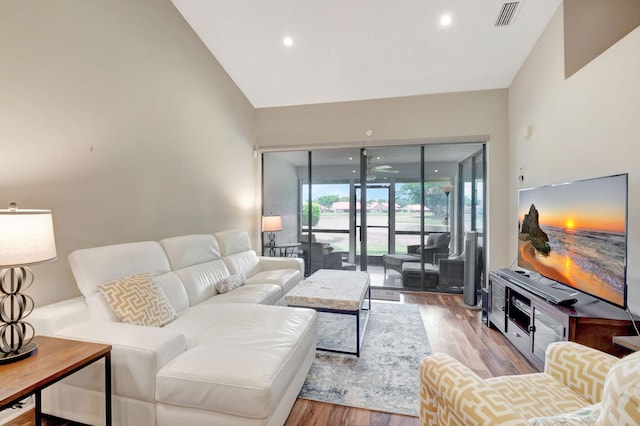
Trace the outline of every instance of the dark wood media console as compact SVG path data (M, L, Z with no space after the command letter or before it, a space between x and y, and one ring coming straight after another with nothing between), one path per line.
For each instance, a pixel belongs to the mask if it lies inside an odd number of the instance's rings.
M492 325L506 336L509 341L536 367L541 371L544 367L545 348L552 342L561 341L574 341L617 356L625 356L628 352L612 343L613 336L635 334L628 313L624 310L589 296L580 294L576 296L577 302L570 306L561 306L553 304L516 282L500 276L495 272L490 272L488 286L488 326ZM525 284L528 279L523 276L519 281Z

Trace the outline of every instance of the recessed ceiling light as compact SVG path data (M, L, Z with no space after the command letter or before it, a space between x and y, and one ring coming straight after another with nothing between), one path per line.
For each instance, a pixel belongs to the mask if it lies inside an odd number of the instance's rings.
M438 169L435 169L434 172L437 173L438 173Z
M452 19L451 15L447 14L440 16L440 22L441 26L448 26L452 23Z
M293 42L293 39L290 37L285 37L283 40L283 44L286 46L292 46Z

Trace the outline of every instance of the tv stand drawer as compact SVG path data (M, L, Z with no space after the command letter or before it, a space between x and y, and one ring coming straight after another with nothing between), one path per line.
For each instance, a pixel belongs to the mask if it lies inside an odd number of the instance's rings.
M527 333L520 327L515 323L509 319L507 321L507 327L506 336L509 341L520 351L526 354L531 351L530 346L530 341L529 334Z

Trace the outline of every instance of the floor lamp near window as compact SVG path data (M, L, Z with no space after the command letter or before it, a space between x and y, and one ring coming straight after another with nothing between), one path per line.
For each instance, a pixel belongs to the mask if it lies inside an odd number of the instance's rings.
M452 191L453 191L454 187L451 185L443 185L442 187L441 185L441 190L445 193L446 197L446 211L444 221L446 228L447 234L449 231L449 196Z
M270 250L270 256L276 256L276 241L275 232L283 231L282 222L281 216L277 215L268 215L262 217L262 231L268 233L268 239L267 246Z
M29 356L38 348L32 340L35 334L33 326L24 320L34 309L34 300L24 292L33 284L33 274L28 265L56 259L56 250L51 211L47 210L20 210L15 203L11 203L8 210L0 210L0 269L0 318L0 364L13 362Z

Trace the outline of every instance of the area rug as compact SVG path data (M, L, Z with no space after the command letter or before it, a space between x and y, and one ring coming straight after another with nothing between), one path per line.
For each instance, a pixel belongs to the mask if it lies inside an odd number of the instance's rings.
M418 369L420 360L431 352L418 306L374 301L365 335L360 358L353 355L344 355L318 351L315 359L299 396L307 399L373 410L413 416L418 416L419 388L419 374ZM355 350L355 320L353 316L321 313L319 317L318 346L351 351Z

